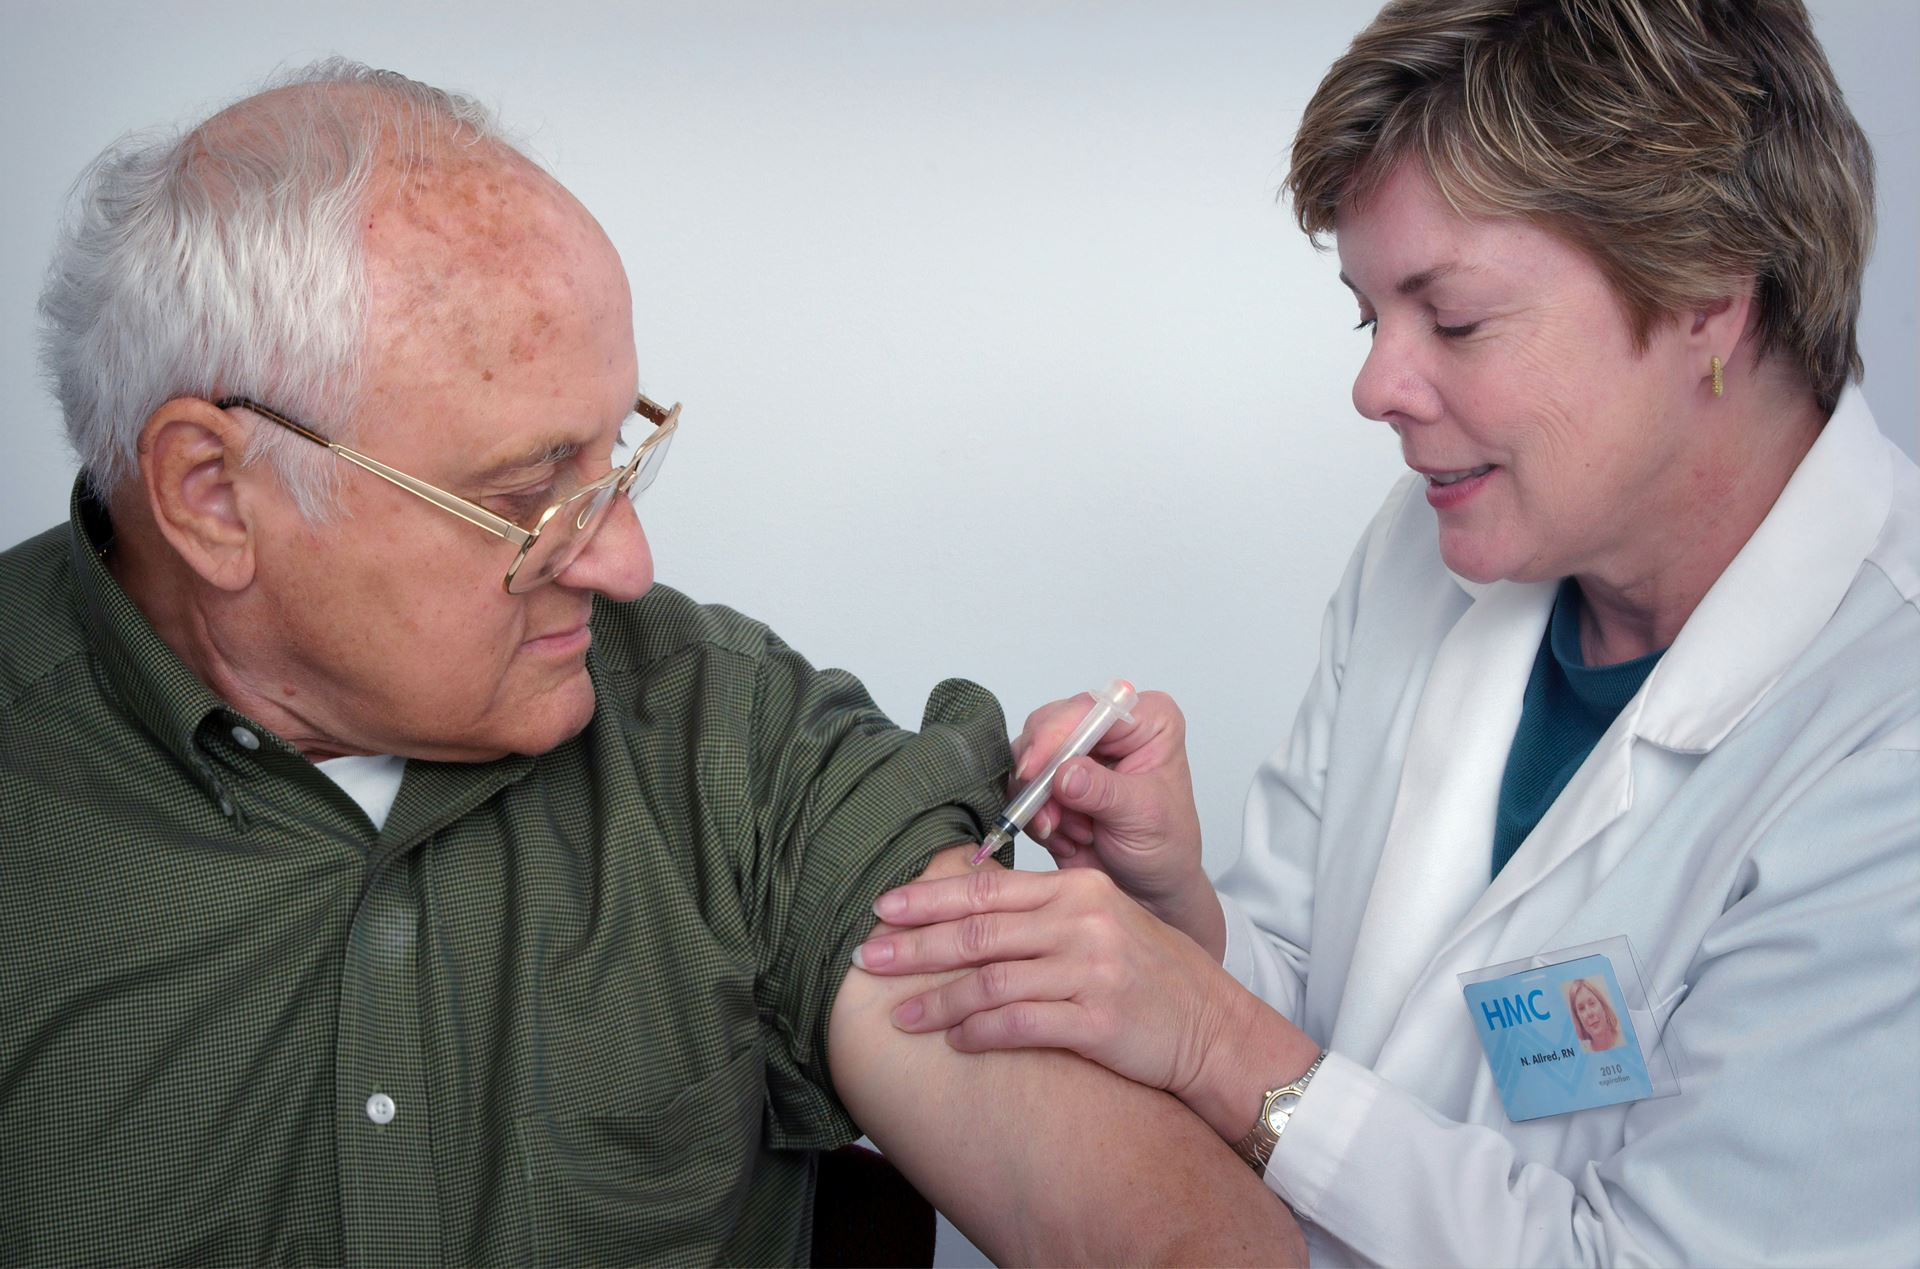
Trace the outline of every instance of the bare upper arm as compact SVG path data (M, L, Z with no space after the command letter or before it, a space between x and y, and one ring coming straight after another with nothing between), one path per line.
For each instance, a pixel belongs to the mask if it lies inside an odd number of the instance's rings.
M1289 1211L1207 1126L1170 1095L1132 1083L1076 1055L1058 1050L1018 1050L966 1055L950 1048L939 1034L910 1035L891 1026L893 1006L937 980L930 977L876 977L851 967L829 1017L829 1062L837 1092L864 1130L934 1204L998 1263L1305 1263L1304 1246ZM970 847L954 847L936 856L924 877L965 873Z

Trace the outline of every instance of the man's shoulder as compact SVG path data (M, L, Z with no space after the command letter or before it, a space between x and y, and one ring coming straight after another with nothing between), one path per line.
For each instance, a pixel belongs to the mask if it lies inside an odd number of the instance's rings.
M678 655L710 655L716 653L749 663L759 660L778 639L766 625L723 605L701 603L672 588L657 584L638 600L619 602L596 598L591 622L595 660L601 672L618 676L640 672L664 659Z
M0 553L0 707L5 707L84 647L84 635L75 601L68 526L56 525Z
M655 584L640 599L622 602L596 598L592 618L595 646L608 653L629 650L637 659L646 660L694 646L702 645L749 655L757 654L772 636L766 625L724 605L699 602L667 585Z

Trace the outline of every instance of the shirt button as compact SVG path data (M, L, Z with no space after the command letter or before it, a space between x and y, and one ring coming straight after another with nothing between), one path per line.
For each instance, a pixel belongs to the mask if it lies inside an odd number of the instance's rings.
M230 798L223 794L219 799L219 808L224 817L231 818L235 815L235 808Z
M392 1121L396 1113L396 1104L390 1096L384 1093L375 1093L368 1098L365 1107L367 1116L375 1125L386 1125Z
M261 742L257 734L244 726L235 726L231 731L232 739L242 748L249 751L258 750Z

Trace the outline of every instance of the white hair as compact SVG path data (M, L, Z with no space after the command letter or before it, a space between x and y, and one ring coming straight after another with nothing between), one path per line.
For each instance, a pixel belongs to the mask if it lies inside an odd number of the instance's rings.
M346 440L362 394L369 301L360 217L382 154L394 155L404 170L436 142L509 144L489 110L469 99L345 59L333 58L275 77L260 90L333 86L351 91L295 93L178 131L127 135L108 147L77 180L40 301L43 370L62 408L68 437L95 494L105 499L138 472L137 441L147 417L169 398L243 396L260 401L335 439ZM339 464L308 443L262 420L243 460L269 459L308 520L324 519L335 509Z

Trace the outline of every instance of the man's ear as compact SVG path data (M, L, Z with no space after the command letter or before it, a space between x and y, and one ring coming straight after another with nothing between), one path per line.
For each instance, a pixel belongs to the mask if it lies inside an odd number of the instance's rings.
M212 585L231 592L243 589L252 582L255 560L254 526L248 513L247 496L252 482L242 482L242 461L251 435L240 421L201 398L174 398L155 410L144 423L138 445L139 470L149 510L161 534L190 569Z

